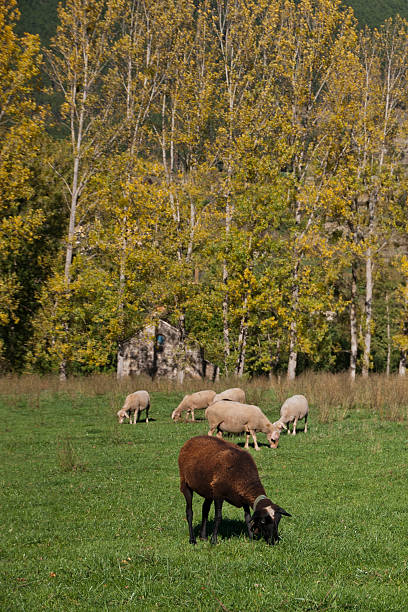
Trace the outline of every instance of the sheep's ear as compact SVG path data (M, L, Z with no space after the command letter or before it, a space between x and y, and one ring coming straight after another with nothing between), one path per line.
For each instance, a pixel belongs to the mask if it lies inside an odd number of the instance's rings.
M291 517L292 515L287 512L282 508L275 504L273 504L273 508L275 512L281 515L287 516Z

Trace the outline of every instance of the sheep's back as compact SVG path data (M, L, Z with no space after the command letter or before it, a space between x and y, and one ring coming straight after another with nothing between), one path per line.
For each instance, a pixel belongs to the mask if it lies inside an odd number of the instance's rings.
M178 460L181 482L185 482L193 490L206 499L222 498L239 507L243 504L241 496L245 494L247 478L252 475L251 481L259 481L256 465L250 454L235 445L215 437L203 436L196 436L185 443L180 451Z
M210 405L206 410L205 415L209 423L211 428L218 425L222 430L234 433L238 433L242 432L247 424L256 427L260 424L261 419L265 418L259 407L252 405L244 404L227 400L223 400Z
M148 392L144 390L139 390L127 396L125 400L124 409L145 409L150 403L150 397Z
M189 397L189 404L190 408L201 409L205 408L212 402L215 395L215 391L211 390L204 390L193 393Z
M300 394L292 396L285 401L282 405L280 411L281 418L292 420L296 417L300 419L304 418L308 412L308 404L307 400L305 396Z
M215 396L212 401L214 403L218 401L226 400L233 401L241 403L245 403L246 400L245 391L239 388L232 388L224 391L216 395Z

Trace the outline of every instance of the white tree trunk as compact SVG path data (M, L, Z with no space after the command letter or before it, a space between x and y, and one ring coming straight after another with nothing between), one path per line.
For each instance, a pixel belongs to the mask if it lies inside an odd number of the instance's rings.
M229 370L230 345L229 330L229 296L227 284L228 284L228 271L226 263L224 263L223 268L223 273L224 295L222 303L223 329L224 358L224 363L225 375L228 376Z
M289 359L288 361L287 376L288 380L292 380L295 379L296 375L297 359L298 353L296 349L297 333L297 326L295 321L292 321L290 329Z
M386 300L386 316L387 324L386 328L387 340L387 348L386 371L387 378L390 374L391 351L391 330L390 323L389 300L389 296L387 292L385 300Z
M357 276L356 263L353 261L352 266L351 299L350 306L350 377L353 382L356 377L357 358L358 346L357 321Z
M298 272L299 268L299 261L296 261L293 276L292 301L292 320L290 325L289 340L289 355L287 373L288 380L293 380L296 376L297 359L298 355L297 344L297 322L296 318L298 309L299 295Z
M406 374L407 355L405 351L401 353L401 355L399 363L399 375L403 377L407 376L406 375Z
M235 374L240 377L242 377L244 372L245 361L246 355L246 350L248 331L248 314L247 310L248 298L248 294L246 294L244 302L244 313L241 319L240 326L239 336L238 341L238 355L235 370Z
M371 250L371 248L368 248L366 256L366 287L365 310L365 322L364 345L364 349L362 371L362 377L368 377L369 373L371 348L371 340L372 332L371 328L372 322L372 307L373 285L373 276L372 272L373 268Z

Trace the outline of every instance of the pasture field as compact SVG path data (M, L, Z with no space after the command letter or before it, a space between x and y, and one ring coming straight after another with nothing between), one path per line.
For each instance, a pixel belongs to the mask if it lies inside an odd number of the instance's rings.
M127 392L101 390L93 393L42 389L39 393L9 392L4 384L0 398L2 512L0 606L2 611L75 610L177 610L246 612L292 610L323 610L404 611L408 609L408 491L407 468L408 432L406 419L387 419L382 412L356 406L329 419L311 404L308 435L300 423L297 437L282 435L277 451L267 448L265 434L258 434L261 451L250 449L269 497L293 515L282 518L280 525L281 543L271 548L262 540L249 542L241 510L225 503L218 545L199 541L196 547L189 544L184 499L179 490L177 455L183 443L190 437L208 432L202 411L199 423L172 423L169 415L182 397L181 390L152 391L151 422L118 426L115 415ZM259 395L261 405L272 421L278 417L279 400L271 388ZM194 495L194 527L199 528L202 499ZM230 439L243 446L244 438L235 436Z

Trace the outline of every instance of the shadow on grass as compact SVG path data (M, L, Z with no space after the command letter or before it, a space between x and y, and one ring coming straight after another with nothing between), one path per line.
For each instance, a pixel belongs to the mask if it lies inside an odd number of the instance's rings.
M136 425L141 424L146 424L146 418L141 418L143 419L137 420ZM126 421L122 423L116 423L121 426L124 425L133 425L133 421L131 424L129 421ZM149 417L149 423L154 422L158 421L157 420L156 418Z
M234 519L223 518L219 527L218 534L219 538L229 539L235 537L248 536L248 531L244 519L241 521ZM209 519L207 523L207 535L209 541L213 532L214 524L214 520ZM201 523L194 527L194 533L198 541L199 540L200 528Z
M258 446L263 448L264 447L268 449L270 448L269 444L267 443L262 442L258 441ZM236 445L242 448L244 448L245 444L246 443L242 441L240 442L236 442ZM250 442L249 444L249 448L254 450L254 446L253 442ZM273 450L275 449L270 449Z

